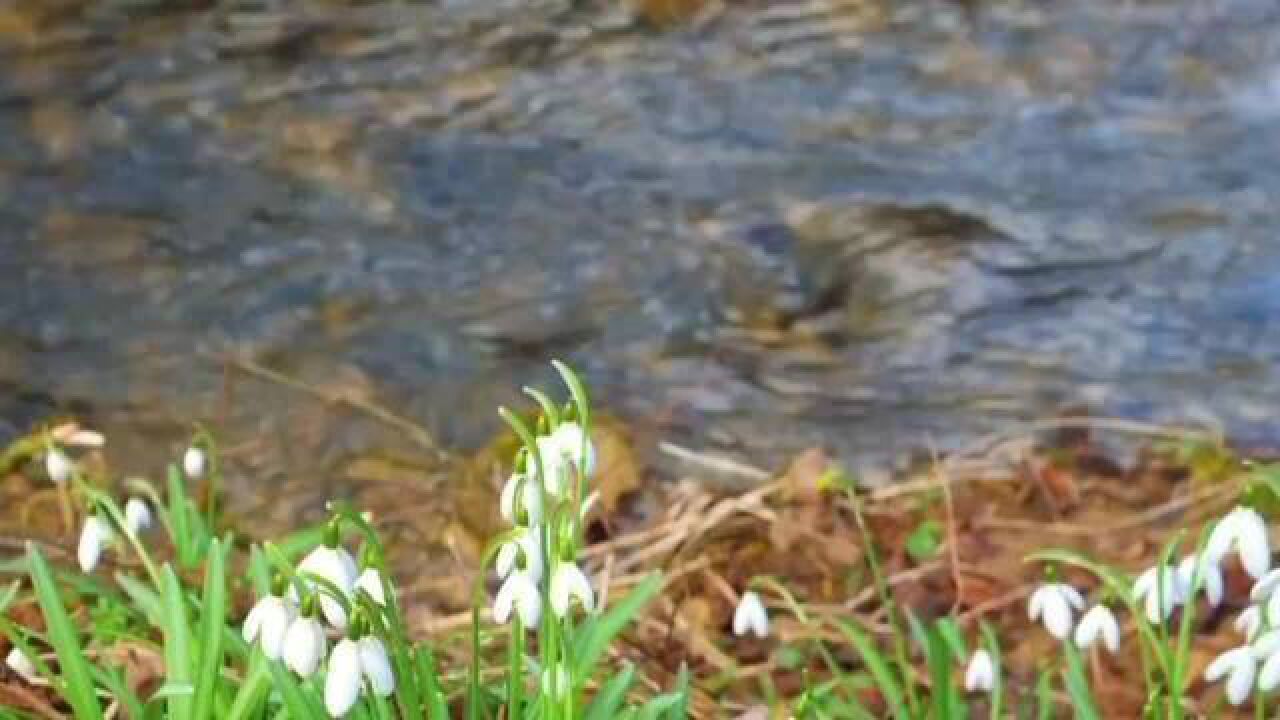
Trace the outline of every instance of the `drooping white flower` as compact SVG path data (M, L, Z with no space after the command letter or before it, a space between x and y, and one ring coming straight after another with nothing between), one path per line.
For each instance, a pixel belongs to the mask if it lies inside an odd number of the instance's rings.
M995 673L994 664L988 651L984 649L978 649L973 654L967 666L965 676L965 688L967 692L990 692L994 689Z
M1233 626L1237 632L1241 633L1245 637L1246 641L1253 641L1257 636L1262 626L1262 611L1260 607L1256 605L1251 605L1241 612L1233 622Z
M500 514L508 523L535 526L542 522L542 490L535 481L521 473L513 473L504 485L500 497ZM519 492L519 504L516 499L517 491Z
M325 653L327 642L324 629L314 615L300 615L290 623L285 635L281 654L286 666L302 677L308 677L315 673Z
M749 632L762 639L768 637L769 624L767 611L760 597L756 592L748 590L743 592L734 613L732 630L735 636L742 637Z
M1224 581L1220 567L1217 563L1208 562L1203 556L1188 555L1179 563L1176 574L1177 584L1176 594L1181 602L1190 602L1192 597L1193 583L1198 572L1200 586L1211 606L1216 607L1221 603L1224 593Z
M1084 610L1084 599L1074 587L1065 583L1047 583L1037 588L1031 595L1028 605L1028 617L1032 621L1042 620L1047 632L1061 640L1067 639L1071 632L1073 620L1073 610Z
M38 671L31 659L17 646L13 646L6 657L6 665L24 680L29 683L33 683L39 679Z
M375 694L384 697L391 695L395 688L395 679L386 647L380 638L372 635L366 635L357 641L360 653L361 671Z
M554 699L562 699L569 690L570 682L569 676L562 663L557 663L552 667L544 669L540 681L542 693Z
M536 583L522 571L516 570L506 577L495 598L493 608L493 615L496 622L504 625L509 619L514 606L526 628L536 628L541 616L541 597Z
M1225 516L1213 529L1205 545L1204 554L1209 562L1218 566L1234 547L1244 568L1255 581L1265 576L1271 566L1271 555L1268 529L1262 516L1254 509L1239 505Z
M1256 658L1261 662L1268 659L1280 651L1280 630L1271 630L1262 634L1253 640L1250 644Z
M325 707L331 717L341 717L347 714L358 700L362 684L361 666L358 646L355 640L344 637L335 645L329 657L324 690Z
M362 590L369 595L374 602L382 606L386 606L386 601L382 581L381 573L374 567L366 567L359 575L354 584L354 590Z
M499 549L494 563L495 570L500 578L505 578L515 569L521 569L535 584L541 581L544 568L541 547L541 528L533 527L523 531L516 538L505 543Z
M557 498L561 497L567 490L568 480L578 477L590 477L595 471L595 453L594 446L578 423L563 423L554 430L551 435L539 437L536 441L545 474L543 478L544 487L548 495Z
M1147 620L1151 623L1157 623L1167 618L1176 606L1185 601L1180 592L1180 584L1177 579L1177 570L1166 565L1150 567L1141 574L1135 582L1133 588L1133 597L1135 602L1144 601Z
M187 448L183 456L182 464L185 475L191 479L198 479L202 477L205 471L206 465L206 456L204 451L199 447L194 445Z
M1118 623L1111 609L1102 604L1097 604L1082 616L1074 634L1075 644L1082 650L1089 648L1100 636L1105 647L1114 655L1118 652L1120 637L1120 631Z
M93 572L100 559L103 550L113 536L109 524L104 520L95 514L87 517L82 528L77 548L77 560L82 571L87 574Z
M590 477L594 475L596 458L594 445L581 426L573 422L567 422L560 425L554 430L551 436L558 445L563 456L585 477Z
M556 565L551 578L549 593L549 600L556 616L563 618L567 613L573 599L577 599L587 613L594 611L594 594L588 579L576 563L568 561L559 561Z
M151 527L152 523L152 516L149 506L146 501L138 497L130 497L127 501L124 509L125 513L125 523L130 533L135 535Z
M267 658L275 660L280 658L285 641L286 634L297 615L297 609L293 604L284 598L270 593L258 601L246 617L242 632L244 640L248 643L259 641L264 654Z
M1280 567L1269 571L1255 582L1250 591L1250 601L1256 604L1265 602L1271 598L1275 593L1276 589L1280 587Z
M47 450L45 457L45 469L50 480L57 485L65 485L74 472L74 464L64 452L56 447L52 447Z
M1258 662L1252 648L1246 645L1229 650L1221 654L1210 663L1205 672L1205 680L1210 683L1216 682L1226 677L1226 695L1229 702L1235 707L1244 703L1252 693Z
M1259 689L1264 692L1270 692L1276 689L1280 684L1280 653L1272 653L1271 655L1261 660L1262 664L1258 673L1257 684Z
M350 553L340 546L330 546L322 544L311 551L298 566L297 570L300 575L313 574L326 580L335 586L349 598L352 593L357 576L357 567ZM319 599L320 609L327 622L337 630L345 630L347 623L347 615L342 603L324 590L320 590ZM290 587L290 598L297 602L296 588Z

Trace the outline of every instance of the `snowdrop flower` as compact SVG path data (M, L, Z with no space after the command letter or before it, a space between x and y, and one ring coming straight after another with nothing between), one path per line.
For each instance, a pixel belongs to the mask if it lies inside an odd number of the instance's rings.
M595 471L595 453L594 446L584 432L580 425L571 422L561 424L548 436L539 437L536 441L545 474L543 481L546 492L553 497L560 498L566 491L567 480L580 476L589 478Z
M541 687L543 694L555 699L563 698L569 689L570 678L562 663L557 663L554 667L544 669L541 678Z
M383 588L381 573L374 567L366 567L359 575L354 584L353 592L361 590L368 594L375 603L381 606L386 606L386 601Z
M995 676L994 664L990 655L985 649L979 649L974 652L966 669L964 685L967 692L991 692L994 686Z
M72 475L74 470L74 464L63 451L56 447L50 447L47 451L45 457L45 468L48 476L55 485L65 485Z
M1224 591L1224 581L1220 567L1217 563L1207 562L1204 556L1188 555L1178 565L1176 574L1177 586L1175 593L1182 603L1192 601L1193 582L1198 571L1200 587L1204 592L1211 606L1216 607L1222 602Z
M1257 682L1259 689L1265 692L1270 692L1280 686L1280 652L1276 652L1274 648L1270 648L1271 652L1264 656L1255 646L1255 655L1262 664L1258 674Z
M1234 621L1233 626L1235 630L1243 635L1247 641L1251 641L1256 638L1262 626L1262 611L1260 607L1256 605L1251 605L1240 613Z
M272 593L260 599L249 612L244 622L242 634L246 644L259 641L265 656L273 660L279 659L285 643L286 633L297 617L297 611L294 605L274 590Z
M183 456L182 464L185 475L191 479L198 479L202 477L204 473L206 465L206 456L204 451L199 447L194 445L187 448Z
M500 496L500 514L507 522L520 525L533 526L540 524L542 519L542 489L524 474L514 472L504 486ZM516 500L517 490L520 497L518 507Z
M562 618L566 615L574 597L578 600L587 613L594 611L594 594L587 577L575 562L568 561L558 562L552 575L549 593L549 601L556 616Z
M543 563L540 536L540 528L534 527L521 532L518 537L505 543L500 547L495 560L495 570L500 578L506 578L515 568L525 573L535 584L541 581L543 572Z
M1254 639L1250 644L1256 658L1261 662L1275 655L1280 649L1280 630L1271 630Z
M103 549L113 536L109 524L97 515L93 514L86 518L79 540L77 548L77 559L82 572L87 574L92 572L100 560Z
M1204 675L1206 682L1213 683L1226 677L1226 695L1229 702L1235 707L1244 703L1252 693L1258 662L1253 649L1246 645L1226 651L1213 660L1207 668Z
M1145 601L1145 609L1147 618L1150 623L1157 623L1168 617L1176 606L1182 603L1184 599L1180 592L1181 588L1177 578L1178 574L1176 570L1166 565L1162 566L1154 566L1144 571L1135 582L1133 588L1134 602Z
M385 697L394 692L394 678L385 647L380 640L372 636L364 636L357 640L345 637L336 644L329 658L324 692L326 709L332 717L341 717L347 714L359 698L364 681L368 680L370 689L377 695Z
M1280 567L1269 571L1255 582L1250 591L1250 598L1253 603L1261 603L1267 601L1274 595L1277 588L1280 588Z
M516 570L510 574L502 584L494 601L493 614L495 621L504 625L510 617L514 605L525 628L536 628L541 616L541 597L536 583L522 571Z
M6 657L5 663L10 669L29 683L34 683L39 677L37 669L31 659L17 646L13 646Z
M349 598L353 590L358 572L355 561L348 551L338 545L337 538L339 534L335 523L326 530L326 541L311 551L298 566L297 570L300 575L313 574L326 580L335 586ZM335 629L345 630L347 626L347 615L342 603L338 599L331 597L325 590L319 590L320 609L325 618ZM296 589L290 588L291 598L297 601Z
M1046 583L1035 590L1029 599L1028 616L1031 621L1042 619L1044 625L1050 634L1061 640L1065 640L1071 633L1073 608L1077 610L1083 610L1084 604L1083 598L1075 588L1065 583Z
M1110 608L1102 604L1097 604L1083 615L1075 631L1074 637L1076 645L1083 650L1089 648L1100 636L1104 645L1113 655L1118 652L1120 637L1120 630L1116 619Z
M152 515L148 505L145 501L137 497L132 497L127 500L125 507L125 523L130 533L135 535L152 526Z
M750 632L762 640L768 636L769 625L767 612L759 595L753 591L744 591L734 612L732 629L735 636L741 637Z
M288 667L301 677L308 677L315 673L325 652L327 644L324 629L314 615L314 607L309 607L310 603L304 603L302 613L289 624L283 640L282 653L283 660Z
M1257 511L1248 507L1238 506L1225 516L1213 529L1205 545L1204 554L1209 562L1219 564L1233 548L1237 551L1241 564L1253 579L1261 579L1270 568L1271 556L1268 531L1265 521Z

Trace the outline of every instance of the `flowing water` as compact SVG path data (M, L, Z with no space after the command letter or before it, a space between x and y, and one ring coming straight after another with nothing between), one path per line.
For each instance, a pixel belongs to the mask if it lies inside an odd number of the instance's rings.
M1268 1L734 0L721 4L651 0L640 13L615 0L312 0L8 0L0 13L0 437L57 414L78 414L109 430L120 461L147 468L176 446L192 419L208 422L255 467L255 480L328 491L359 479L348 460L372 451L411 453L382 422L223 367L219 356L245 357L326 391L369 400L426 426L449 447L478 447L497 431L496 405L519 402L522 383L550 384L553 356L581 367L605 409L633 424L648 458L657 438L773 466L795 450L821 443L855 466L880 465L915 448L941 448L1069 408L1161 421L1221 422L1236 436L1271 439L1280 427L1280 209L1280 7Z

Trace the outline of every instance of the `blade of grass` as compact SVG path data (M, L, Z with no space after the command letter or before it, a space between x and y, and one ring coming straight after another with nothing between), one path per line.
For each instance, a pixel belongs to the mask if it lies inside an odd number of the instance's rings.
M1078 650L1072 643L1068 642L1063 644L1067 667L1063 671L1067 691L1072 700L1075 716L1079 720L1099 720L1100 716L1095 704L1084 670L1083 663Z
M193 707L191 642L189 620L181 585L171 566L166 565L160 571L162 583L163 624L162 628L164 640L163 652L166 669L166 686L171 690L167 702L167 717L178 719L190 718Z
M440 685L439 676L433 653L430 648L423 646L416 655L418 674L425 697L427 713L426 720L446 720L449 716L443 692Z
M212 715L214 692L219 680L223 661L223 649L222 642L227 610L227 593L225 573L225 549L232 543L229 537L225 542L213 539L210 544L206 563L199 632L199 656L196 667L195 694L191 717L195 720L202 720Z
M580 682L590 677L591 671L612 641L634 618L640 611L663 587L662 575L655 573L647 577L620 601L603 614L592 618L586 622L574 639L573 658L575 665L573 677Z
M901 720L910 720L912 714L906 704L902 689L893 671L868 636L864 631L842 620L838 620L834 623L859 654L875 681L876 687L884 698L893 715Z
M585 716L585 720L610 720L615 717L626 695L634 680L635 670L633 663L627 662L622 669L606 682L593 699Z
M226 716L227 720L243 720L250 717L258 717L263 703L271 686L270 670L268 666L269 661L259 652L254 652L247 676L240 686L232 703L231 708Z
M77 720L91 720L102 718L102 710L95 693L91 673L77 634L43 555L33 543L28 543L28 552L32 582L48 628L49 640L57 655L61 671L60 689L64 694Z

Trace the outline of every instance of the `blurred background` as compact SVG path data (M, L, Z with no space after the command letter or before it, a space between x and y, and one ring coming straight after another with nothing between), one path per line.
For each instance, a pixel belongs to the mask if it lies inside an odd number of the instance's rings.
M521 404L521 384L553 385L549 358L563 358L584 372L603 411L620 419L647 465L662 472L661 440L770 467L815 444L863 471L889 467L915 452L954 448L982 434L1068 411L1223 427L1230 436L1267 445L1280 429L1280 205L1280 6L1268 0L723 0L463 0L411 1L0 0L0 441L54 417L73 415L108 433L113 463L151 471L185 442L194 420L213 428L251 487L306 507L391 473L412 478L428 443L333 398L377 405L427 429L446 449L474 451L498 432L497 404Z

